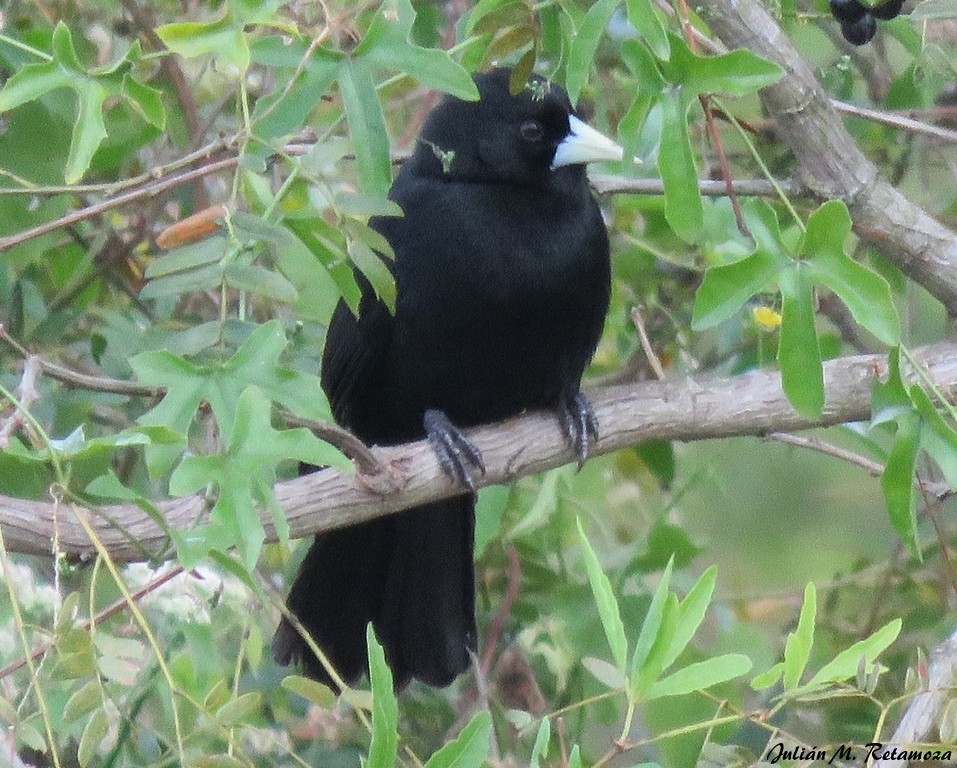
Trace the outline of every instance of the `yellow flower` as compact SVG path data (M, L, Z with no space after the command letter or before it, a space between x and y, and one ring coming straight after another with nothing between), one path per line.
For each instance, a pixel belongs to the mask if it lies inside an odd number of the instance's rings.
M753 308L752 315L755 322L767 330L773 330L781 325L782 317L778 312L766 306L758 306Z

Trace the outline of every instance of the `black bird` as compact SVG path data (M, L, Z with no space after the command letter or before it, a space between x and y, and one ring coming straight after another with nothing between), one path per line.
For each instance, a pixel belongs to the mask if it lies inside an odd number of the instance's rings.
M388 445L428 437L447 473L463 482L463 495L348 528L318 534L302 565L286 602L347 682L357 679L366 669L365 627L371 620L399 688L415 677L433 686L445 686L466 669L476 644L473 560L474 505L473 472L483 470L481 456L457 429L506 418L531 408L557 410L564 433L583 461L599 427L589 404L579 391L581 376L598 343L610 297L609 245L603 221L586 179L585 162L621 159L622 149L577 118L563 88L535 76L517 96L509 93L510 70L498 69L475 77L481 100L471 102L448 96L428 115L412 157L404 164L388 196L404 210L404 217L376 218L370 223L393 247L397 299L394 317L359 275L362 292L358 318L341 301L329 326L322 362L322 381L338 422L369 443ZM301 662L308 675L329 683L329 676L295 629L283 619L272 644L278 663Z

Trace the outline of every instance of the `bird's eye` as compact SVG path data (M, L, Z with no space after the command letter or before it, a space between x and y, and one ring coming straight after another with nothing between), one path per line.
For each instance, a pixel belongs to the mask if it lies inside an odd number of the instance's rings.
M544 130L542 124L535 120L530 120L523 123L520 128L520 133L523 139L531 142L538 141L544 136Z

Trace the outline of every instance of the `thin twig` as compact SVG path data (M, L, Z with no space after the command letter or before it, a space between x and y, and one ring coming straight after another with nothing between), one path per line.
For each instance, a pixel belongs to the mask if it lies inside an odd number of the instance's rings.
M358 472L365 477L366 485L370 485L368 478L388 474L388 469L364 442L346 429L332 422L313 420L283 411L284 420L289 424L308 428L317 436L339 449L347 456L354 461Z
M95 392L112 393L138 397L160 397L166 392L163 388L147 386L124 380L94 376L75 371L32 354L9 334L4 326L0 323L0 340L4 341L26 360L35 356L43 373L67 385Z
M645 195L664 195L664 186L661 178L635 178L613 175L589 174L589 179L596 192L603 194L615 194L619 193ZM731 185L737 195L743 196L766 197L777 198L780 191L765 179L732 180ZM699 194L710 197L725 197L728 193L725 180L702 179L698 181ZM783 180L776 183L790 197L800 197L808 194L800 185L791 180Z
M883 474L884 466L878 462L874 461L852 451L837 446L815 437L805 437L787 433L776 432L766 435L768 439L813 450L839 458L862 468L874 477L879 477Z
M521 583L521 565L515 545L509 544L506 549L508 560L508 585L505 593L500 603L486 638L485 649L481 658L480 669L483 676L487 675L491 667L498 641L504 629L505 623L518 596Z
M888 112L863 107L832 99L833 106L843 114L866 119L918 134L922 134L943 140L949 143L957 143L957 131L912 119L908 117Z
M655 352L651 344L645 328L640 308L636 306L631 309L631 319L638 333L641 346L656 377L662 381L665 377L665 372L659 358Z
M140 188L71 212L55 220L41 224L24 231L0 239L0 253L26 241L124 205L157 195L161 192L202 177L235 167L238 163L239 157L232 157L205 165L169 178L147 184Z
M40 646L33 651L28 656L22 657L0 669L0 679L4 679L25 666L31 661L35 661L41 658L55 646L55 641ZM165 572L148 583L138 590L132 593L132 600L138 601L184 571L181 565L175 564ZM128 605L128 601L124 598L120 598L106 608L96 614L96 616L80 625L80 629L87 631L94 625L108 619L125 609Z

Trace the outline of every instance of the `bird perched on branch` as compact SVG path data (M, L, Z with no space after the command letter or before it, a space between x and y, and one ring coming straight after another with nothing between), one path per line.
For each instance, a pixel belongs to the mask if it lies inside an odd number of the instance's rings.
M359 275L362 296L357 317L341 301L329 326L322 362L322 382L338 422L369 443L388 445L428 437L446 473L461 485L461 495L351 527L318 534L302 565L286 602L344 680L353 681L366 670L365 626L371 621L399 688L415 677L433 686L445 686L466 669L476 644L473 559L475 473L484 471L481 455L459 429L512 416L528 409L553 409L566 436L582 462L599 431L594 413L579 389L581 377L598 343L610 297L609 245L604 223L586 179L586 162L621 159L622 148L577 118L564 89L536 76L517 94L509 92L510 70L498 69L475 77L481 99L471 102L448 96L427 117L413 155L403 166L388 196L402 208L404 217L374 218L370 224L392 245L397 296L394 316ZM308 675L329 683L330 677L293 626L283 619L272 644L278 663L300 662Z

